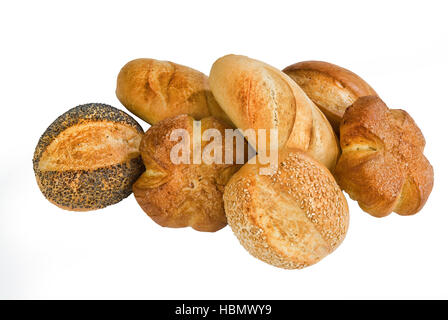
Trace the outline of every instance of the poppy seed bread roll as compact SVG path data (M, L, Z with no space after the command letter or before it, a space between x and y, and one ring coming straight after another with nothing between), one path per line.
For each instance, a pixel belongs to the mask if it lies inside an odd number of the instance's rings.
M41 137L36 147L33 159L33 167L39 188L48 200L61 208L74 211L86 211L102 208L120 201L131 193L132 185L144 169L142 161L138 150L143 131L139 124L126 113L108 105L102 104L86 104L71 109L56 119L47 129Z
M231 179L226 186L224 194L224 202L228 223L244 248L255 257L274 266L289 269L298 269L314 264L336 249L343 240L348 229L349 217L347 202L342 192L330 172L322 165L301 151L284 150L279 153L279 167L276 173L269 175L263 175L259 174L260 164L245 164Z
M150 124L154 124L164 119L183 114L187 114L198 120L207 117L212 116L231 125L231 122L215 100L209 88L208 77L199 71L172 62L141 58L130 61L121 69L117 78L116 94L121 103L131 112Z
M236 127L243 130L256 130L257 137L248 137L248 141L255 150L260 151L286 147L299 149L305 152L332 170L336 164L339 153L339 145L334 132L331 126L323 114L292 79L279 70L263 62L243 56L235 55L228 55L218 59L211 68L209 81L214 96ZM258 129L266 130L266 146L257 145L262 131ZM278 143L271 143L270 136L276 129L278 133Z

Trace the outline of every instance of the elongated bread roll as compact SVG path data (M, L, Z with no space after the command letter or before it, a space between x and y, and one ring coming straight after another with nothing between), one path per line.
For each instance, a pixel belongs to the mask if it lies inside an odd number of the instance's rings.
M321 61L304 61L286 67L283 71L297 83L326 116L336 132L339 132L339 125L346 108L352 104L359 97L371 95L377 95L373 88L360 77L354 73L346 69L330 63Z
M228 118L217 103L210 91L207 76L200 72L191 68L171 62L143 58L128 62L121 70L118 76L116 92L117 97L126 108L137 116L149 123L154 124L164 119L183 114L187 114L198 120L212 116L231 125Z
M278 148L288 147L303 150L331 170L334 168L339 154L339 148L337 140L330 124L322 113L295 82L284 73L262 62L244 56L228 55L219 59L213 64L210 74L209 81L212 92L219 104L235 125L242 130L255 129L257 134L255 138L248 137L248 141L257 151L270 149L270 133L266 133L268 143L265 147L256 145L255 139L259 140L258 129L278 129Z

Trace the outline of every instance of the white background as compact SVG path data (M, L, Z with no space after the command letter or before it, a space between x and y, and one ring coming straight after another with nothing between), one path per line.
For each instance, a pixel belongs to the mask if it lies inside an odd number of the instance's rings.
M0 163L0 298L234 298L292 299L305 298L448 298L447 122L448 26L446 1L373 1L369 3L362 1L241 1L79 1L2 1L0 5L0 80L2 121L0 127L2 141ZM168 229L160 227L144 214L132 195L118 204L96 212L76 213L61 210L49 203L38 190L32 168L32 156L39 137L55 118L73 106L91 102L107 103L124 110L114 94L116 77L122 65L133 58L144 57L170 60L208 73L214 60L228 53L248 55L280 68L299 61L314 59L332 62L356 72L368 81L391 108L405 108L416 120L427 140L426 154L435 169L435 186L427 204L421 212L409 218L393 214L386 218L376 219L361 211L355 202L349 200L351 217L349 232L343 244L332 254L316 265L302 270L289 271L275 268L251 257L240 245L228 227L214 234L197 232L191 229Z

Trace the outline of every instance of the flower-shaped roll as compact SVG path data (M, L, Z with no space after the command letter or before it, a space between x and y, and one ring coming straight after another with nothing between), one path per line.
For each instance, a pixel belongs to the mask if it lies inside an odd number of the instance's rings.
M389 109L380 98L373 96L366 96L359 99L345 111L340 128L340 138L342 153L336 168L335 175L340 186L349 194L351 198L357 201L363 210L376 217L383 217L393 212L403 215L411 215L417 213L424 205L433 187L433 168L429 162L423 154L425 140L421 132L409 114L403 110L395 109Z

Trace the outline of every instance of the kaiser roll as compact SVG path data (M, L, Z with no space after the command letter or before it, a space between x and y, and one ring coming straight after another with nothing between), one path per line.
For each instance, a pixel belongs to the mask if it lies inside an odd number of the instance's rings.
M224 187L231 176L241 165L232 163L226 164L224 160L226 153L230 151L224 139L219 143L215 141L200 140L199 151L203 154L210 144L215 142L223 160L221 164L212 162L208 163L203 160L195 164L194 157L193 136L194 128L193 117L186 115L181 115L160 121L151 127L146 133L140 146L140 150L146 170L136 182L133 187L135 198L144 211L158 224L165 227L179 228L190 226L196 230L214 232L227 225L222 196ZM200 134L209 129L215 129L224 137L227 126L212 117L201 119ZM189 137L186 141L188 150L181 150L176 148L179 143L178 138L172 138L172 132L185 131ZM183 162L172 159L178 155L185 157Z
M349 194L351 198L357 201L362 209L374 216L381 217L388 215L393 211L401 215L409 215L417 213L423 206L428 198L433 186L433 168L429 162L423 154L425 140L420 130L407 112L397 109L389 109L382 100L375 96L367 96L358 99L344 114L340 129L340 134L342 153L335 172L336 177L341 187Z

